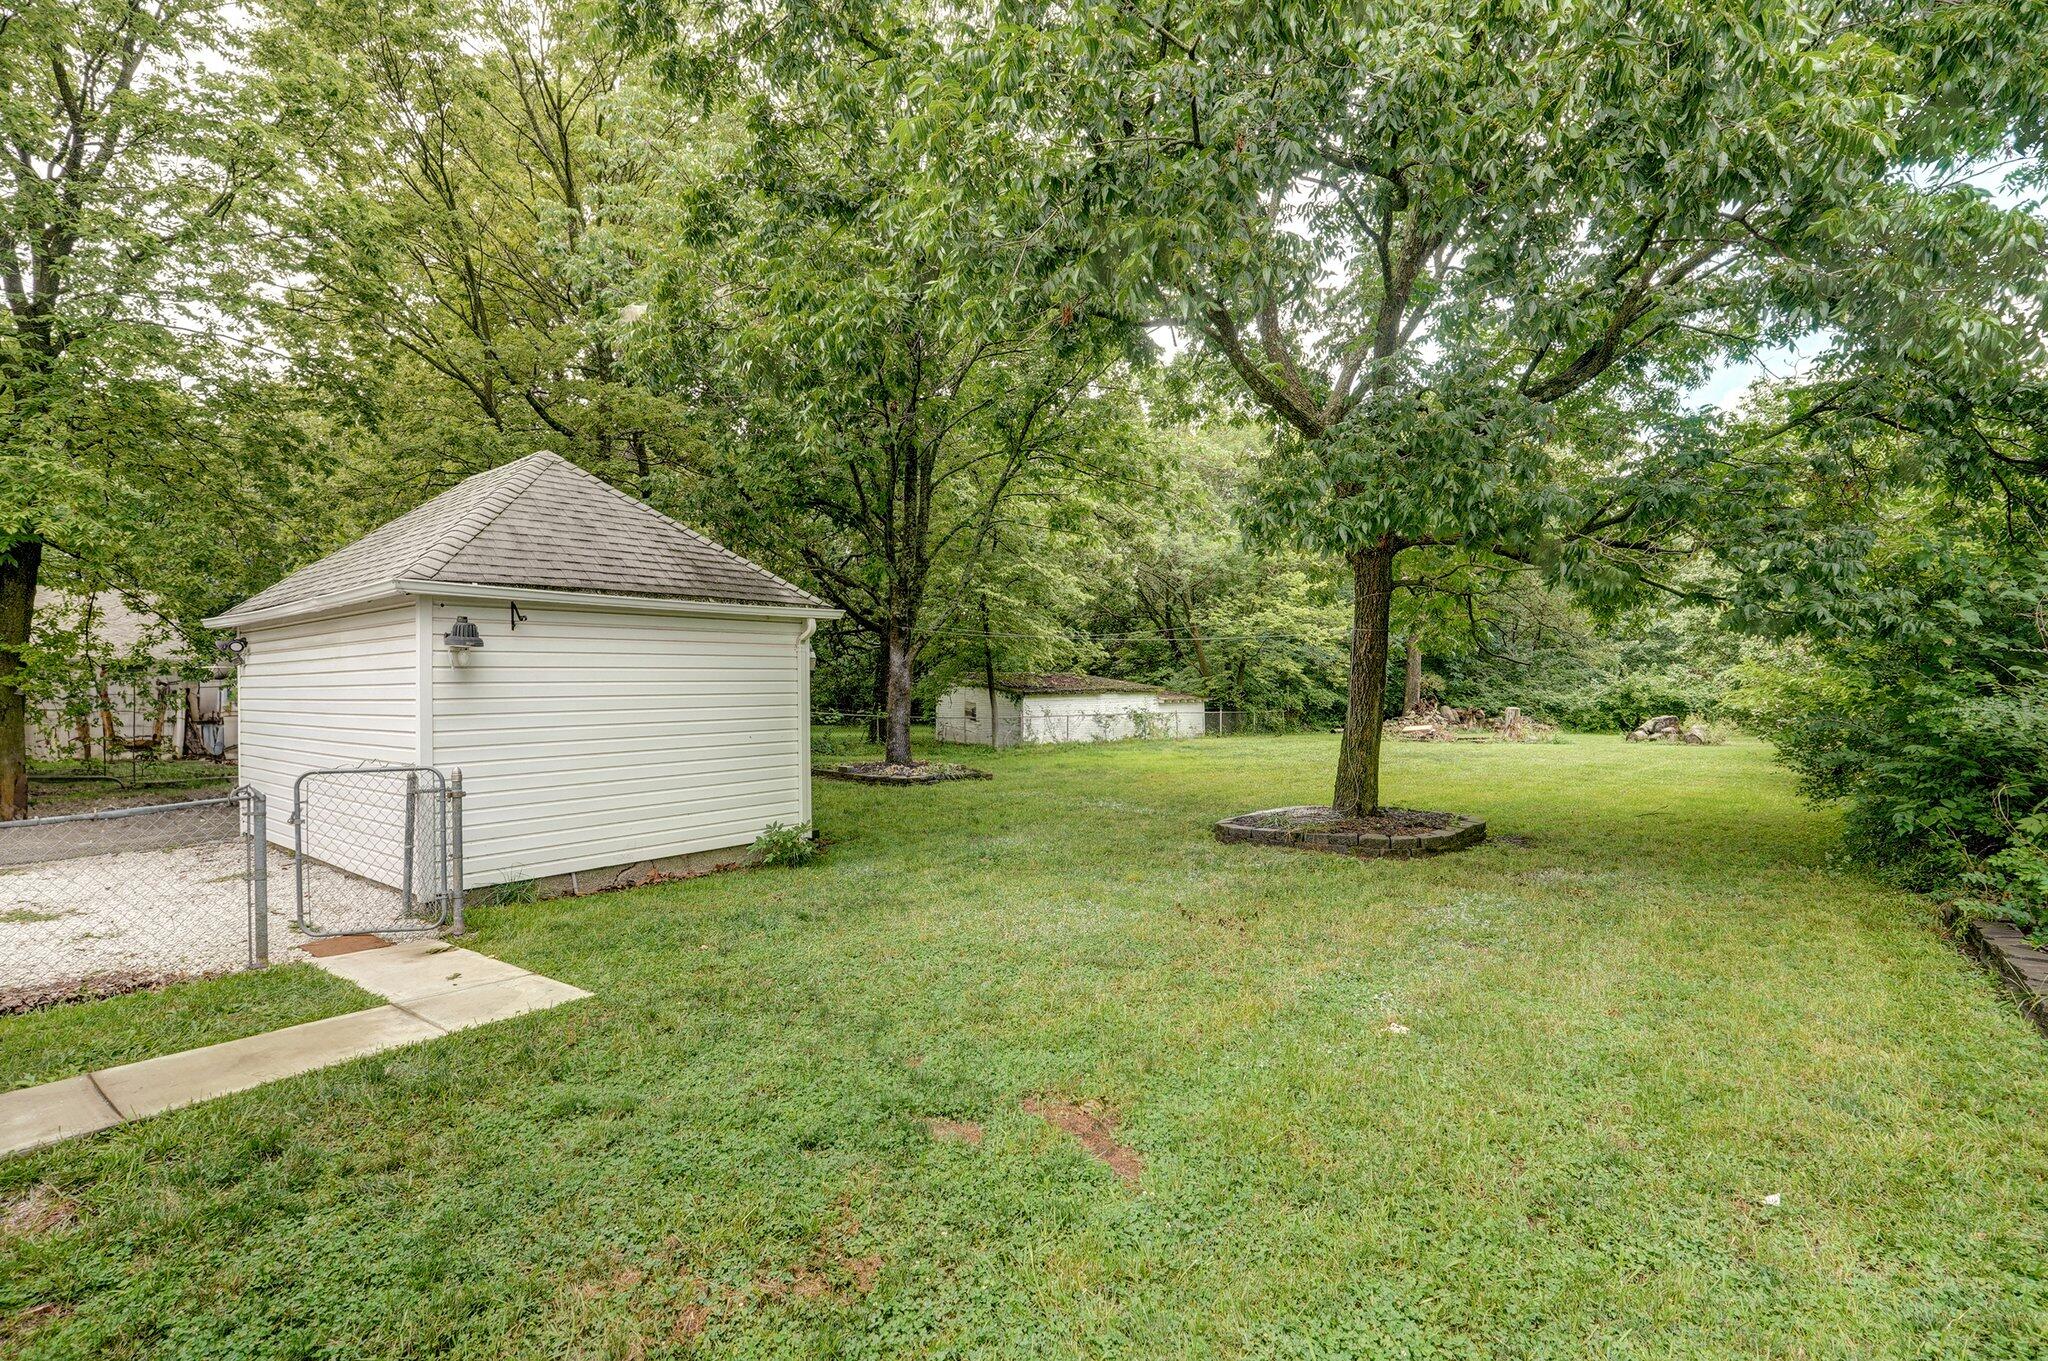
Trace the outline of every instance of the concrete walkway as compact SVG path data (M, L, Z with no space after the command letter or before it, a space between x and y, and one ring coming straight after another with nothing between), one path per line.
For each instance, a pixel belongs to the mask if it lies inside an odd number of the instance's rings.
M466 949L431 939L394 944L375 942L366 948L311 960L313 964L387 999L386 1005L105 1070L0 1095L0 1156L10 1155L305 1072L589 996L582 990Z

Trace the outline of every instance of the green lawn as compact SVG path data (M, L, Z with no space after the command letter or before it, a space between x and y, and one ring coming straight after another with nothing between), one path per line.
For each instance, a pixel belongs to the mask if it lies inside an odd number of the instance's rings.
M999 778L909 791L819 782L828 857L811 868L730 874L597 898L478 910L475 947L596 991L596 999L350 1064L0 1165L0 1199L43 1186L75 1207L75 1226L0 1241L1 1351L26 1357L1093 1356L1389 1357L2032 1356L2048 1353L2048 1071L2041 1037L1933 931L1924 908L1828 864L1831 822L1799 805L1761 747L1648 748L1599 737L1533 746L1397 746L1389 762L1394 801L1485 815L1497 840L1437 862L1373 863L1212 843L1209 822L1232 811L1324 799L1335 739L1319 735L972 755ZM1136 1190L1019 1104L1029 1097L1100 1102L1145 1166ZM980 1145L931 1138L931 1117L982 1124Z
M94 1070L238 1038L381 1004L381 999L309 965L301 964L180 984L157 993L135 993L94 1002L58 1007L17 1017L0 1018L0 1091L52 1081Z

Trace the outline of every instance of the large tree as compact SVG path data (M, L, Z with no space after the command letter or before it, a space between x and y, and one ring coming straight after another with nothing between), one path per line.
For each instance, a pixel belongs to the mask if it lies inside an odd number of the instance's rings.
M223 326L251 282L246 215L252 192L273 166L267 132L240 79L220 73L238 51L240 10L205 0L21 0L0 13L0 281L6 300L0 316L0 754L0 818L21 817L27 806L25 739L27 654L38 582L54 567L85 581L135 586L150 556L171 550L171 525L231 496L230 478L207 479L195 464L219 448L203 400L239 337Z
M1062 262L1055 289L1073 306L1119 307L1183 327L1286 434L1262 476L1264 523L1273 532L1346 561L1353 597L1348 709L1333 801L1346 814L1375 810L1391 598L1404 552L1448 549L1540 565L1558 581L1609 596L1662 583L1662 562L1689 526L1764 535L1777 523L1759 503L1779 495L1729 459L1703 423L1684 419L1681 394L1718 362L1852 323L1886 274L1936 261L1957 270L2010 242L2014 228L1976 192L1922 172L1998 144L2020 53L2041 43L2035 7L1788 0L1544 0L1531 4L1293 0L1008 0L989 42L958 35L949 76L960 99L934 99L921 126L928 148L972 147L950 164L960 197L1017 203L1021 230L1086 235L1093 248ZM1036 158L1031 202L995 181L1009 153Z
M1140 452L1128 435L1113 375L1143 342L1128 325L1051 299L1040 285L1061 238L1016 239L997 203L953 200L940 167L896 130L923 105L920 81L941 59L922 8L912 5L852 31L834 30L789 61L783 34L746 23L711 33L708 50L675 28L663 34L677 65L729 108L733 150L698 196L692 239L677 244L637 350L653 380L726 412L729 433L711 456L701 493L736 539L800 575L877 642L876 694L887 760L911 762L910 709L919 660L935 638L978 621L995 549L1042 528L1063 503L1115 479ZM688 58L710 54L708 79Z
M691 458L689 411L636 385L621 369L622 312L639 294L641 232L671 232L680 209L659 197L666 187L688 183L697 115L641 78L641 67L606 24L610 9L595 0L371 0L350 6L283 0L260 55L275 84L304 114L295 127L295 187L279 223L303 261L271 317L304 385L327 394L361 449L358 472L372 516L387 514L467 474L543 447L556 450L642 496L661 501L667 475Z
M749 234L728 294L731 313L721 347L734 433L708 460L699 500L732 534L771 561L788 564L878 644L877 694L887 760L909 764L911 700L919 660L935 638L976 622L1003 538L1037 533L1047 516L1125 456L1115 401L1096 390L1121 357L1105 327L1063 319L1055 309L969 299L950 268L865 223L811 221L776 226L771 243Z

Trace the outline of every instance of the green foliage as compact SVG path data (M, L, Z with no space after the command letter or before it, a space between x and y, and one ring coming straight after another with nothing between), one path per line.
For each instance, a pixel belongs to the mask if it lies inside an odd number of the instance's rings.
M538 880L521 879L465 890L465 908L472 906L490 907L534 903L542 900Z
M1494 714L1514 705L1533 718L1579 732L1624 733L1656 714L1714 716L1726 687L1726 669L1743 650L1764 647L1729 634L1714 613L1698 607L1644 607L1598 624L1565 595L1524 573L1486 576L1483 589L1452 599L1458 611L1420 617L1425 645L1425 693L1459 707L1480 707ZM1401 658L1390 658L1389 701L1400 693Z
M1554 690L1512 687L1482 692L1473 701L1495 713L1509 704L1517 704L1530 716L1580 732L1625 733L1655 715L1712 717L1718 711L1720 687L1682 671L1628 672L1579 687Z
M1892 868L1918 887L1968 884L1975 908L2039 929L2048 925L2048 879L2048 575L2048 557L2036 550L2011 556L1947 542L1913 541L1890 551L1879 562L1884 588L1872 599L1868 630L1810 639L1793 665L1744 667L1729 706L1773 739L1811 796L1845 803L1850 849Z
M333 527L340 541L465 475L546 447L648 499L671 504L676 481L713 436L701 409L669 399L626 371L627 308L643 300L650 238L674 232L678 190L704 171L700 144L715 142L698 110L652 93L643 71L607 24L604 8L578 0L382 0L355 6L280 0L257 50L291 136L297 179L277 224L302 263L266 315L304 388L320 395L350 456L336 489L350 510Z
M1244 424L1156 425L1151 435L1161 454L1156 482L1144 492L1107 500L1096 513L1101 528L1079 565L1087 583L1081 606L1067 616L1067 626L1082 639L1066 649L1046 648L1037 669L1077 669L1149 681L1205 697L1220 708L1257 711L1273 720L1327 722L1343 710L1347 604L1335 574L1317 557L1255 546L1247 540L1247 477L1263 442L1257 430Z
M797 867L809 864L816 858L819 850L809 823L790 825L775 822L768 825L750 846L750 855L756 865L767 867Z
M896 134L927 98L917 9L900 16L884 16L904 59L877 62L860 43L832 40L807 47L800 60L760 35L753 12L734 15L734 27L690 25L665 34L666 67L681 95L722 103L731 140L699 180L671 201L679 225L659 252L651 279L653 306L630 359L649 387L717 410L728 433L708 451L691 490L732 542L794 575L842 611L882 649L870 707L887 710L890 759L909 761L908 711L917 667L934 641L968 630L1016 592L1021 563L1054 561L1097 497L1128 475L1143 450L1121 376L1141 341L1127 321L1070 306L1038 284L1066 241L1063 233L1018 234L1002 203L958 198L934 158ZM1000 168L1024 177L1030 161L1009 153Z
M1164 311L1204 341L1204 352L1286 431L1263 466L1258 499L1273 534L1336 555L1379 543L1459 545L1535 561L1590 596L1626 596L1657 571L1654 545L1705 520L1773 516L1784 494L1720 465L1708 422L1684 414L1679 395L1722 357L1870 318L1903 329L1899 303L1978 252L1998 264L1941 291L1942 320L1908 307L1925 337L1970 335L2011 320L1997 285L2039 230L2023 211L1995 209L1980 194L1899 171L1997 145L2000 114L2023 110L2041 75L2016 72L2010 55L2044 20L2033 8L2000 15L2004 42L1956 47L1950 18L1915 8L1876 21L1820 20L1789 0L1743 6L1739 23L1722 3L1547 3L1486 10L1388 0L1350 5L1194 3L1157 15L1105 0L1075 5L1013 0L994 44L964 43L957 76L967 105L1042 153L1030 214L1072 221L1094 248L1062 261L1058 284L1077 303ZM2011 79L1985 114L1928 116L1965 107L1986 70ZM919 120L935 147L957 143L958 106ZM1720 493L1743 480L1748 516Z
M29 0L0 18L0 277L0 558L0 596L30 598L39 584L66 592L74 602L116 587L185 630L275 567L300 452L289 417L297 403L263 368L268 355L250 333L251 303L272 270L260 222L281 177L280 145L261 86L247 71L249 23L240 6L207 2L158 6L107 0ZM17 694L76 696L82 672L132 660L98 655L72 621L50 617L48 635L30 647L26 611L0 635L0 766L13 766L21 730Z

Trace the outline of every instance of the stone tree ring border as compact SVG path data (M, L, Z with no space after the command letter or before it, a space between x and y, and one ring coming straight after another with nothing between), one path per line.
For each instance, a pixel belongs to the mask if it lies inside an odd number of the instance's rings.
M1482 842L1486 836L1485 821L1454 813L1448 826L1388 834L1327 829L1316 824L1331 820L1330 809L1308 806L1265 809L1238 815L1215 823L1214 834L1221 842L1266 845L1344 854L1365 858L1408 858L1465 850Z

